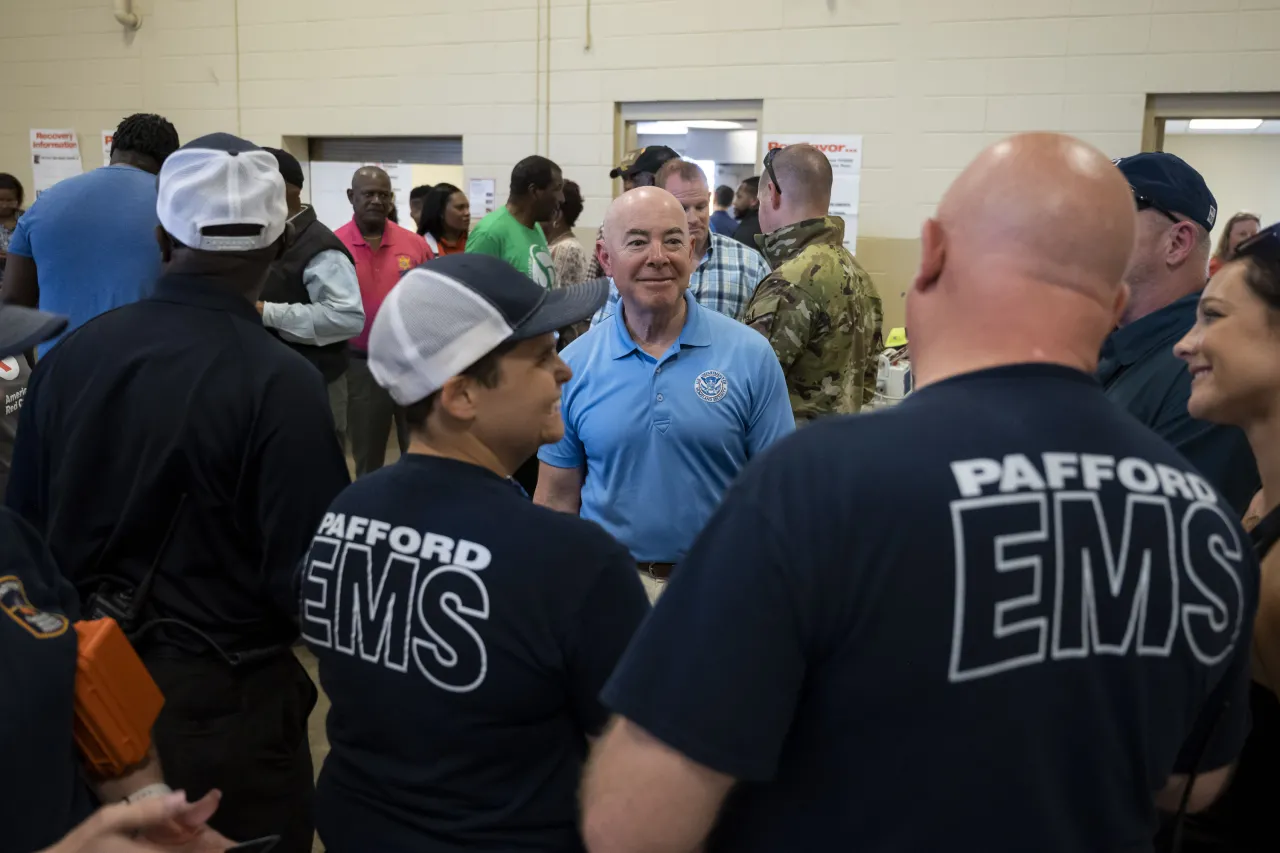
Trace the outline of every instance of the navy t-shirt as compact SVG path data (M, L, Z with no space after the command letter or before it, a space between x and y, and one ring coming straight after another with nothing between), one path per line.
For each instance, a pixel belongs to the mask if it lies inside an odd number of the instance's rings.
M0 806L5 819L0 835L0 850L28 853L54 844L89 814L93 805L80 769L80 761L73 738L74 689L77 657L77 636L72 623L78 616L78 601L72 585L64 579L35 531L17 515L0 507L0 677Z
M319 833L330 853L441 853L445 851L579 850L577 793L589 736L598 733L608 718L598 694L649 607L630 553L592 522L535 506L515 484L473 464L413 454L348 486L326 514L306 558L302 583L302 632L319 659L320 679L332 703L327 724L331 749L318 782L316 814Z
M928 386L891 411L819 422L782 443L746 471L691 551L604 691L606 704L695 761L743 781L732 793L707 848L711 851L822 851L847 848L902 851L1149 851L1156 820L1153 794L1194 762L1200 734L1213 729L1201 768L1222 767L1233 760L1248 730L1248 656L1259 571L1233 511L1175 451L1107 400L1093 378L1059 366L1021 365L972 373ZM1231 703L1214 725L1224 695Z

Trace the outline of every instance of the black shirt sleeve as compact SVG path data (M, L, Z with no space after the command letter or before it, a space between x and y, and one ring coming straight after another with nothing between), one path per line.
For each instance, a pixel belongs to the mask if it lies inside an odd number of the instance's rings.
M256 494L256 516L264 547L261 573L272 602L292 620L298 621L298 569L322 517L337 494L351 482L337 438L331 411L320 375L307 367L315 376L289 377L270 388L255 450Z
M806 617L813 594L811 585L789 573L803 570L809 562L801 539L785 552L784 540L748 494L731 492L674 576L650 618L644 623L602 696L606 704L685 756L707 767L741 780L766 781L773 778L806 675L806 645L810 630Z
M44 531L45 513L43 496L41 492L42 441L37 422L38 392L45 371L38 367L30 377L23 405L19 411L10 471L4 504L39 530Z
M0 541L6 573L15 574L22 582L29 602L38 609L60 613L73 622L80 619L79 597L73 585L61 572L47 546L30 524L9 509L0 507Z
M631 554L616 544L601 556L602 565L575 618L565 641L565 656L574 713L584 731L593 737L602 730L610 715L599 698L602 688L614 670L636 631L650 611L650 606Z

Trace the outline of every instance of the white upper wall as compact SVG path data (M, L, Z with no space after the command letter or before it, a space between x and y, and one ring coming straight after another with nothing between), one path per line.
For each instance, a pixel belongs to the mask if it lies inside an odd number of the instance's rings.
M589 202L582 223L598 223L610 193L615 101L763 99L763 133L862 133L865 149L860 232L869 236L912 237L959 169L988 143L1015 131L1045 129L1076 133L1115 157L1138 150L1146 93L1268 90L1280 79L1280 0L592 0L592 49L585 50L585 0L551 0L550 151L536 132L545 115L536 75L540 0L384 0L364 6L345 0L133 0L145 19L141 31L128 35L112 20L110 0L0 0L0 130L0 167L29 180L27 132L32 127L74 127L81 135L86 165L97 165L96 134L132 111L160 112L175 122L184 140L216 130L236 131L263 144L278 144L283 135L463 135L468 176L494 178L503 187L512 165L528 153L547 153L581 184Z
M1164 150L1183 158L1201 173L1218 203L1218 225L1212 233L1215 249L1225 223L1237 212L1245 211L1258 214L1264 227L1280 220L1280 167L1280 135L1170 135L1165 137Z

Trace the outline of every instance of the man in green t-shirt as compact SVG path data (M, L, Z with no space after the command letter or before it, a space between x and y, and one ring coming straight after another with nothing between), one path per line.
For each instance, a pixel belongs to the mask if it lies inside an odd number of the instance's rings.
M466 251L494 256L502 259L547 289L556 288L554 266L547 241L539 223L554 218L564 200L562 172L558 165L546 158L535 155L520 161L512 171L509 198L505 206L486 216L468 238Z

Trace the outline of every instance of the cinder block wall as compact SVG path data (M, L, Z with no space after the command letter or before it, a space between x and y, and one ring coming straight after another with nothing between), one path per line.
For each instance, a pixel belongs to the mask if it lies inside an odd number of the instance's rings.
M583 0L550 0L550 146L535 129L545 116L536 77L539 23L548 14L541 0L387 0L365 4L342 0L134 0L145 19L142 30L127 36L111 17L109 0L0 0L0 168L28 180L27 132L32 127L73 127L80 133L87 167L99 164L96 134L133 110L159 111L173 120L185 140L215 130L237 131L264 144L278 144L284 135L462 134L467 175L503 179L516 160L532 152L548 154L582 185L588 202L581 224L598 223L613 189L606 171L613 154L614 104L622 100L763 99L765 132L864 133L865 140L859 254L881 284L892 322L898 319L897 299L912 265L919 226L959 168L988 143L1015 130L1049 129L1076 133L1115 157L1138 150L1145 94L1202 91L1262 91L1280 88L1280 0L592 0L592 49L585 51L586 9Z

